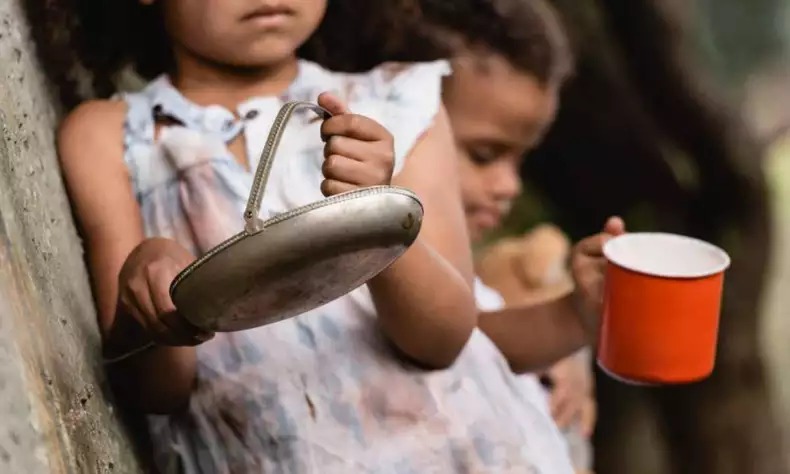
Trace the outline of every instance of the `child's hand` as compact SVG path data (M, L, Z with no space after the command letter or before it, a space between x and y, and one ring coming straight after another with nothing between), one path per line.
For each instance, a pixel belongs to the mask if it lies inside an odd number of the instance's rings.
M375 121L364 116L352 114L340 99L329 93L323 93L318 98L318 103L334 115L322 123L321 134L325 141L324 153L325 159L322 169L325 178L321 185L322 192L326 197L362 187L390 184L394 165L394 141L392 135L381 125Z
M575 283L577 300L588 330L593 332L592 336L597 336L598 321L602 311L603 291L606 263L603 253L603 245L611 238L625 233L625 223L618 217L610 217L606 223L602 232L581 241L573 248L571 265L573 277Z
M552 383L550 404L552 415L560 429L566 429L577 423L583 436L590 437L594 428L596 416L596 405L593 395L593 386L591 369L586 365L586 359L575 355L571 355L553 365L546 374Z
M176 346L192 346L197 345L211 338L214 334L201 331L190 324L177 313L169 293L170 284L177 274L193 261L194 257L185 249L173 240L160 238L144 240L126 259L119 276L119 304L143 327L154 342L165 345Z

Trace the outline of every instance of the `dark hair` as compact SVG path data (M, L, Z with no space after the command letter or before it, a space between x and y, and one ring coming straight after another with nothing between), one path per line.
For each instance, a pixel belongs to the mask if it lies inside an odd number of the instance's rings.
M61 100L68 108L90 95L105 97L114 92L118 74L128 67L147 80L169 70L171 62L167 36L161 18L159 1L148 7L135 0L25 0L25 7L44 70L58 89ZM388 0L383 2L366 0L328 0L326 16L317 30L299 51L300 56L316 61L331 69L353 69L370 68L385 58L397 56L397 51L403 51L406 38L413 39L418 30L419 0ZM437 59L440 51L432 49L430 55L424 55L419 59ZM87 82L92 93L87 94L83 85Z
M484 47L503 55L519 68L534 74L543 82L563 78L570 70L571 60L564 34L552 9L542 0L327 0L326 16L315 33L297 53L302 57L315 61L332 70L361 71L385 61L419 61L436 59L454 53L457 39L471 47ZM150 6L141 5L138 0L26 0L24 4L43 69L57 89L62 103L69 108L90 96L106 97L115 91L119 73L128 67L146 80L167 71L171 63L167 37L161 18L158 1Z
M573 71L573 57L567 36L557 12L546 0L421 0L421 13L425 24L436 29L437 34L446 36L445 42L457 53L459 48L474 50L484 50L500 54L518 69L533 75L543 84L551 83L562 84Z

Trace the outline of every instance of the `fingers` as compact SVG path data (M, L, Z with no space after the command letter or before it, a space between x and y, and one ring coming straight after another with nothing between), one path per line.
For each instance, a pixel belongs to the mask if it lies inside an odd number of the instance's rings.
M324 196L328 197L347 192L351 191L359 187L356 185L340 181L333 179L325 179L321 184L321 191Z
M322 166L322 172L325 178L359 186L386 183L391 175L392 171L386 163L381 163L378 165L355 160L342 155L336 155L334 154L327 157Z
M573 403L573 399L570 393L565 388L558 386L552 391L550 406L552 416L559 428L564 429L568 428L573 423L576 416L576 410Z
M597 410L596 403L590 398L586 398L580 411L579 426L582 436L589 439L593 434L597 417Z
M175 311L175 306L171 298L169 291L169 286L173 279L178 273L177 269L161 264L152 264L145 269L149 289L156 314L160 314Z
M351 113L346 104L346 103L334 94L329 92L323 92L318 97L318 104L335 116Z
M380 142L369 142L360 140L346 136L335 135L327 139L324 149L324 157L326 158L332 155L339 155L359 161L364 162L390 162L392 159L392 148L383 146Z
M157 333L151 326L149 322L149 318L137 303L136 298L133 294L124 292L119 298L120 307L128 314L132 316L137 323L146 331L150 333Z
M155 311L153 315L160 327L164 329L166 334L163 334L163 343L171 345L197 345L209 339L213 336L202 331L190 324L176 312L176 308L169 293L170 284L179 271L176 265L166 263L151 264L146 269L149 290Z
M600 233L587 238L586 238L579 242L577 250L588 257L603 257L603 246L612 236L605 233Z
M352 138L364 141L376 141L384 139L388 137L388 133L384 127L372 119L364 116L349 113L347 114L334 116L324 121L321 126L321 135L324 141L333 136L339 136Z
M557 362L550 370L554 382L554 386L551 392L550 405L552 417L562 430L578 424L582 431L591 433L595 422L595 404L593 398L584 391L583 368L578 367L576 359L570 357Z
M131 280L120 298L125 308L145 329L155 341L165 343L168 339L168 329L159 321L155 307L152 300L147 282L142 277L138 277Z
M394 152L391 135L374 122L364 117L352 115L338 117L346 120L332 123L330 119L324 122L324 131L329 137L324 148L325 160L321 168L325 179L321 186L322 193L326 196L331 196L360 187L389 184L392 177L394 162Z
M173 336L174 340L178 341L178 345L196 346L213 338L215 333L204 331L198 328L185 319L181 314L176 311L171 311L160 315L161 320L168 328Z
M343 182L350 184L359 185L372 179L372 170L361 162L339 155L330 155L324 162L322 166L322 173L325 178Z
M585 250L594 251L595 249L589 249L579 248L581 254L572 260L571 267L576 283L583 283L578 280L594 280L605 275L607 262L602 255L597 255L590 253L585 253Z
M608 219L604 226L604 233L609 234L613 236L617 236L622 234L626 232L625 225L623 219L617 216L613 216Z
M324 149L325 160L322 169L325 179L321 185L321 191L326 197L350 191L356 188L390 184L394 168L394 143L392 135L379 123L369 118L351 113L344 101L330 93L323 93L318 97L319 104L335 115L323 121L321 128L322 139L326 142Z
M378 122L368 117L352 113L344 102L334 94L325 92L319 95L318 103L327 110L333 114L333 116L323 121L321 128L321 135L325 142L331 137L336 136L346 137L364 141L377 141L391 138L389 132Z
M603 232L584 239L578 245L578 250L587 255L593 257L602 257L604 244L613 237L621 235L625 232L625 222L619 217L612 217L607 220L604 226Z
M119 303L145 330L151 340L159 344L178 346L195 345L211 337L193 327L177 315L175 306L169 293L170 285L173 279L193 258L187 251L174 242L163 239L150 239L141 243L127 259L119 277Z

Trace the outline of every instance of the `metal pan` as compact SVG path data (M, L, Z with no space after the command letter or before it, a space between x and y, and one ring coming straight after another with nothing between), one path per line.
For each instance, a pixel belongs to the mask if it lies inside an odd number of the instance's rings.
M338 195L297 208L263 222L258 218L262 197L280 139L290 116L299 107L307 107L325 119L331 115L325 110L308 102L292 102L284 105L276 117L260 160L245 213L245 230L211 250L180 273L171 284L171 296L180 314L198 328L211 331L237 331L274 323L309 311L348 293L368 281L390 265L409 248L419 233L423 216L423 207L416 195L406 189L390 186L369 187Z

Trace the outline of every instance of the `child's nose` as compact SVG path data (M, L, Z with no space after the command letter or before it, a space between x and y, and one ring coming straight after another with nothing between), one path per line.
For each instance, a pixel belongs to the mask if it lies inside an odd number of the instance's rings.
M497 174L497 180L494 188L498 198L503 199L512 199L516 197L521 193L522 185L520 177L515 171L503 170Z

